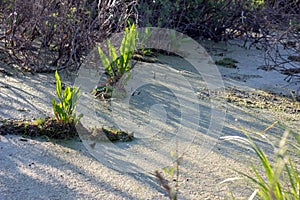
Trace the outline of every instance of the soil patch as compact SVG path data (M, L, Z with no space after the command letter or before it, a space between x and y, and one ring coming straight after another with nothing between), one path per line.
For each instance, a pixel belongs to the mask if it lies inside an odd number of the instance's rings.
M56 139L70 139L79 136L75 127L74 124L70 123L67 124L62 122L60 123L55 120L56 119L48 118L43 119L39 118L33 121L17 120L6 120L2 119L0 125L0 135L5 135L9 134L14 135L20 135L32 137L36 137L45 136L49 138ZM95 128L91 135L89 131L87 135L89 137L100 139L102 138L103 141L110 141L115 142L119 141L124 142L132 141L134 137L133 138L133 133L128 133L125 131L109 128L102 127L98 129Z
M55 139L65 139L74 137L78 135L76 131L75 126L70 123L68 124L63 123L59 123L55 120L51 118L41 119L40 118L32 121L10 120L2 120L1 119L2 123L0 126L0 134L3 135L10 134L21 135L25 135L31 137L47 136L47 137Z

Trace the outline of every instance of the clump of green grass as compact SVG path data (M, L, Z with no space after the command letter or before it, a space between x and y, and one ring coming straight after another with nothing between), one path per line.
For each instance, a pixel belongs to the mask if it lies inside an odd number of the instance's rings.
M296 150L297 155L300 155L300 133L299 133L286 129L277 147L273 143L269 142L274 148L275 160L273 164L263 150L256 145L247 133L244 134L248 137L246 138L235 136L227 136L222 138L226 140L241 142L247 143L254 151L262 166L264 170L263 172L259 171L259 166L252 165L251 167L254 173L253 175L246 174L242 172L237 172L240 174L250 180L254 183L253 193L249 199L254 199L257 195L259 199L268 200L300 200L300 178L297 164L295 160L290 157L290 153L294 150ZM278 122L274 123L264 131L262 133L274 126ZM290 135L292 138L291 142L287 139ZM227 181L233 180L232 178Z
M109 55L106 55L103 51L99 45L98 50L102 62L106 70L106 71L110 78L103 84L97 86L91 93L102 99L108 99L112 97L113 90L115 85L125 73L129 73L126 79L127 81L130 77L129 71L132 66L130 62L133 56L135 50L138 33L136 29L134 23L130 27L125 29L125 33L123 38L121 44L119 51L119 56L117 50L113 45L109 39L107 42L108 49L109 51Z
M138 32L135 28L135 24L132 24L130 28L126 28L125 31L124 37L123 37L119 52L120 52L120 56L118 56L116 48L114 47L110 41L110 40L106 41L109 48L109 56L105 55L105 54L99 45L98 50L102 62L107 72L111 78L116 79L115 81L121 77L122 77L124 73L129 71L130 69L130 61L133 55L136 45L136 40Z
M80 96L80 89L76 87L72 86L74 87L67 86L63 92L60 76L56 70L55 74L56 82L56 93L59 101L58 101L53 97L52 96L52 101L53 111L55 116L58 123L62 123L75 125L80 119L83 115L81 114L77 116L76 113L76 107L78 100Z
M134 66L138 60L145 60L143 56L139 56L134 52L137 52L137 46L141 47L144 45L150 34L149 29L146 28L144 34L140 34L136 27L134 23L129 27L125 28L125 32L119 49L115 48L109 39L107 42L108 50L108 54L107 56L103 50L99 45L98 52L102 62L105 68L106 72L109 76L105 83L99 84L92 92L92 94L101 99L110 99L114 91L115 97L123 97L127 95L124 92L124 86L131 77L130 71ZM151 50L142 48L139 52L143 55L149 54ZM151 61L156 62L158 59L146 59ZM122 81L118 81L123 77ZM134 63L133 60L136 60Z

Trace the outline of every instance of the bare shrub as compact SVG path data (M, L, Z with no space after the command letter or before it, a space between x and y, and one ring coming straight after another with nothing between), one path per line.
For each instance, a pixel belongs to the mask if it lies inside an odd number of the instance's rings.
M300 78L300 10L300 1L291 0L287 1L279 0L277 1L267 1L265 6L261 13L256 14L259 18L264 20L260 22L261 30L261 35L259 39L259 43L263 49L265 53L266 70L277 70L288 76L286 77L289 82L293 77Z
M86 0L82 1L78 0L69 1L65 0L53 0L49 1L41 0L29 0L25 2L20 0L2 0L0 6L1 13L0 16L0 51L7 56L9 64L15 64L19 66L24 70L28 70L38 72L46 72L64 68L73 69L77 69L80 65L84 55L92 48L95 43L100 41L114 31L119 31L125 27L128 19L131 15L131 11L129 8L133 7L135 1L122 1L100 0L99 2L94 0Z
M196 39L203 38L209 38L218 41L242 36L245 40L245 45L251 43L248 47L255 45L265 51L267 68L279 70L288 75L298 76L299 66L295 65L291 69L286 66L298 58L300 49L299 39L300 23L300 1L294 0L252 0L238 1L220 0L215 1L191 0L97 0L75 0L71 1L63 0L29 0L25 2L20 0L1 0L0 5L0 53L5 54L9 64L15 64L24 69L38 72L45 71L52 71L63 68L78 69L85 54L93 47L96 42L100 42L113 33L121 31L131 22L136 24L140 27L152 26L175 29ZM284 47L288 55L283 55L279 49Z
M224 1L220 0L214 1L210 0L206 1L200 0L178 0L174 1L168 0L157 0L153 1L145 0L140 0L138 6L140 26L155 26L174 29L187 34L195 39L204 38L210 38L217 41L240 37L245 40L244 47L249 47L255 46L264 50L265 54L266 68L279 70L288 75L298 76L299 71L299 65L294 65L291 61L297 60L295 56L299 56L300 46L299 42L300 20L300 1L294 0L268 0ZM282 46L286 50L287 54L283 55L281 50ZM287 64L291 64L293 69L287 69Z
M148 25L175 29L197 39L199 37L210 38L217 41L229 39L236 36L236 31L249 31L240 28L242 21L243 14L249 10L256 10L261 9L256 4L250 5L253 0L241 1L220 1L222 0L214 1L210 0L206 1L200 0L179 0L175 1L167 0L157 0L155 1L141 0L138 5L139 15L139 22L141 26L146 26Z
M113 0L99 0L98 7L99 15L98 13L99 24L101 24L101 31L108 33L112 33L117 32L125 30L124 29L128 24L128 22L137 24L137 19L138 19L136 7L138 2L136 1L138 0L123 0L119 1Z

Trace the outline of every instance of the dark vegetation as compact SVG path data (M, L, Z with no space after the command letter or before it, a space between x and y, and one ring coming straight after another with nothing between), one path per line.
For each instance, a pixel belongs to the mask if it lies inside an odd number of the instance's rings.
M126 8L131 6L125 2L112 5L104 1L98 5L97 1L89 0L62 1L54 0L47 1L37 0L30 0L25 2L20 0L1 0L0 7L1 12L0 17L1 30L0 34L1 46L0 52L6 55L8 64L16 64L23 70L38 72L50 72L59 69L67 68L70 70L78 69L82 61L83 57L94 44L102 40L111 33L122 30L125 26L130 15L130 11Z
M48 118L44 119L37 119L32 121L12 120L1 120L2 125L0 125L0 135L12 134L17 135L22 135L28 137L36 137L45 136L49 138L58 139L67 139L72 138L78 136L75 126L71 124L60 123L55 120L52 118Z
M282 70L288 76L298 76L297 64L291 69L286 69L285 64L298 59L300 22L300 1L292 0L287 1L281 0L266 1L262 0L230 1L226 0L207 1L199 0L178 0L174 1L168 0L122 0L118 1L106 0L85 0L81 1L77 0L70 1L60 0L43 1L39 0L30 0L25 2L20 0L1 0L0 5L0 53L4 55L6 63L20 67L23 71L42 72L49 72L62 69L74 70L78 69L88 51L95 46L96 42L101 42L113 33L123 31L129 21L140 27L151 26L175 29L197 39L209 38L215 41L219 41L239 37L251 43L245 43L245 47L251 47L255 46L264 50L266 57L266 69ZM282 46L289 51L289 56L281 55L278 50Z
M14 135L19 135L32 138L39 137L46 137L50 139L70 139L75 138L79 136L76 128L74 123L68 123L60 122L50 117L46 118L40 118L30 121L18 120L14 120L0 119L0 135L5 135L9 134ZM97 135L88 135L90 139L102 141L121 142L128 142L133 141L134 137L133 133L129 133L125 131L109 128L102 127L98 130Z

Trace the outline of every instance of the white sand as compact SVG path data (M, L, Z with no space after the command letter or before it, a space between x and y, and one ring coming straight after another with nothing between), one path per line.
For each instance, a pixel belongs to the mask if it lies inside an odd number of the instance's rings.
M141 89L140 95L131 97L131 102L135 109L131 109L131 119L127 121L122 113L118 122L123 121L122 127L129 128L137 125L132 123L144 122L149 118L150 126L142 131L136 131L137 140L131 143L114 145L97 144L95 150L89 147L89 141L81 142L75 139L70 141L48 141L44 139L29 139L25 141L20 140L21 136L0 136L0 199L167 199L166 194L157 182L153 174L155 169L160 169L172 160L169 156L170 151L174 150L176 142L172 138L178 139L181 151L184 155L180 168L180 177L179 181L180 199L226 199L231 191L238 197L246 197L251 194L251 190L239 180L232 183L217 184L227 178L237 176L233 169L246 172L250 160L254 160L253 154L244 145L221 141L219 136L226 135L241 135L241 126L251 132L260 131L276 120L276 116L269 112L241 107L229 103L222 105L218 105L218 95L209 96L203 89L208 87L200 76L189 70L185 70L188 64L175 57L170 58L164 57L164 61L169 62L173 69L187 77L191 85L195 89L193 94L198 101L195 108L199 108L200 114L192 116L198 119L194 124L182 123L186 126L178 131L178 126L182 125L180 118L178 103L166 92L164 96L156 96L163 93L158 86L153 88L145 87ZM0 77L0 114L1 118L28 119L52 115L51 106L51 95L54 95L55 87L53 75L45 75L40 74L32 76L8 77L4 76ZM285 76L275 72L267 72L255 69L263 62L260 52L241 49L230 46L225 56L234 58L239 61L237 69L229 69L222 67L218 67L224 79L225 87L234 87L246 91L262 89L278 92L294 89L295 85L289 84L284 81ZM220 106L215 110L227 108L222 132L209 132L212 119L211 105ZM114 122L107 111L99 106L103 124L108 125ZM171 79L166 87L176 90L184 80L172 78L173 73L169 72ZM283 130L278 125L268 132L273 141L279 138ZM161 98L162 103L145 110L134 103L142 102L147 105ZM257 137L256 143L265 149L268 154L272 153L272 147ZM178 90L180 96L191 105L195 101ZM186 130L188 137L176 136L172 133L181 133ZM154 135L158 131L154 128L169 130L160 135ZM156 68L156 72L165 69L163 63ZM185 108L186 116L194 111L189 108ZM163 107L168 99L173 101L167 107ZM146 92L152 92L153 98L148 97ZM116 109L121 104L114 104L115 111L122 111ZM196 130L192 129L198 122L200 126ZM194 143L189 142L194 135ZM172 119L164 123L168 117ZM144 115L142 122L139 117ZM245 81L244 75L249 75ZM184 147L190 147L187 152ZM98 160L92 157L91 152ZM241 77L238 82L236 77ZM193 122L193 118L187 118Z

